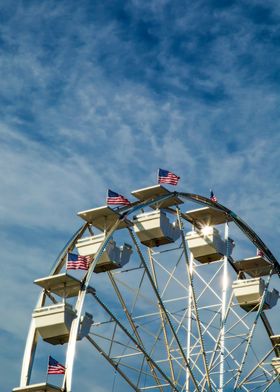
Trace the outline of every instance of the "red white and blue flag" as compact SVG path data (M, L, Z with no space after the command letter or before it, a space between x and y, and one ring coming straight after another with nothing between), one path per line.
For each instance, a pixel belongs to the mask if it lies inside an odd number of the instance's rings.
M48 367L48 374L65 374L65 372L66 368L56 360L53 357L49 356Z
M257 250L257 256L264 257L264 252L262 250L258 249Z
M117 193L109 189L108 188L107 200L107 204L110 205L129 205L131 204L129 200L124 197L124 196Z
M76 254L70 253L68 253L67 266L66 268L69 269L75 269L88 270L91 260L92 257L90 256L81 256Z
M210 190L210 200L213 202L217 202L218 200L216 196L212 190Z
M179 181L180 177L173 173L167 170L161 169L159 167L158 174L158 182L159 184L163 183L173 185L177 185L178 181Z

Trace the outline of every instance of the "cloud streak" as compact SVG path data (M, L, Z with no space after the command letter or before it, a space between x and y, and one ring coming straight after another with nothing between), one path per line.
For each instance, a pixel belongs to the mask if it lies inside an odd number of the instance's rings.
M183 2L163 0L111 2L110 7L98 2L84 0L78 4L71 1L11 2L4 4L1 12L0 43L0 110L1 114L0 131L0 219L3 254L9 266L5 268L5 282L2 287L1 306L5 309L8 298L12 308L6 310L6 317L12 321L11 327L1 326L0 339L9 334L18 342L19 351L13 351L7 363L14 372L12 361L22 355L24 335L17 327L17 318L27 328L36 290L31 283L37 277L45 275L63 244L80 225L75 212L104 204L108 186L128 197L131 190L155 183L157 167L170 169L181 176L182 190L207 195L212 187L220 201L231 208L252 225L278 257L278 214L279 172L277 164L279 157L279 32L280 10L278 1L256 2L211 1ZM7 370L3 389L12 389L15 375ZM26 293L26 301L19 303L20 292ZM46 250L50 260L43 262ZM20 256L14 257L14 246Z

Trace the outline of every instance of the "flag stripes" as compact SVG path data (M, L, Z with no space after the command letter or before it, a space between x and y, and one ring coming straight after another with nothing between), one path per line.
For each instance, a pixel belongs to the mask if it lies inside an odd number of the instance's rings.
M67 267L65 268L70 269L75 269L88 270L92 257L90 256L82 256L71 253L68 253Z
M107 204L110 205L129 205L131 204L128 199L127 199L122 195L115 192L109 189L108 188L107 200Z
M173 173L167 170L161 169L159 169L158 174L158 183L161 184L161 183L173 185L177 185L180 178L180 177Z
M212 190L210 190L210 200L213 202L217 202L218 200L216 196Z
M66 368L52 357L50 356L49 355L48 368L48 374L65 374L65 372Z

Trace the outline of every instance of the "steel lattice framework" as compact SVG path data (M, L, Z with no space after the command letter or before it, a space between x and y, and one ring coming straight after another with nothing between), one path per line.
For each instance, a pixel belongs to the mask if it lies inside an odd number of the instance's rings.
M271 364L272 357L280 357L279 341L275 341L275 336L279 331L273 331L269 321L269 310L265 311L265 299L272 281L280 274L280 265L269 249L253 230L231 210L218 203L199 195L180 192L168 192L167 194L138 201L128 206L116 209L119 218L106 231L104 239L87 272L83 277L77 296L72 299L76 314L71 326L65 360L66 372L62 387L56 389L72 392L73 370L79 329L84 309L93 314L94 322L86 339L126 382L130 389L137 391L153 390L168 391L263 391L268 391L272 384L279 379L279 374ZM199 263L190 252L186 238L186 230L197 229L198 222L183 210L184 204L162 208L180 229L181 237L174 243L156 247L142 246L129 222L135 214L160 206L171 198L177 198L222 212L226 217L223 227L224 239L228 245L231 226L239 228L250 244L262 251L271 268L265 279L265 289L258 305L246 312L238 305L232 289L232 282L236 279L246 279L245 273L237 269L235 261L228 252L219 260L209 263ZM124 268L97 274L93 272L113 236L121 238L133 245L132 259ZM35 323L32 318L26 343L21 376L19 391L40 391L53 389L32 389L30 385L35 354L40 339ZM54 276L62 272L66 264L67 254L74 249L78 240L87 234L92 235L92 225L87 222L73 235L58 257L49 275ZM56 303L57 299L47 290L43 289L37 302L36 309L45 306L47 302ZM125 230L118 230L121 222ZM261 335L263 345L258 344Z

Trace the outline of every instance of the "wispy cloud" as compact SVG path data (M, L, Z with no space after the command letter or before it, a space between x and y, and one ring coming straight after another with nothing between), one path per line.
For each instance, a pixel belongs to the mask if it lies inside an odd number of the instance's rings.
M279 34L280 6L277 0L261 1L214 1L181 2L164 0L112 2L108 5L84 0L78 4L74 1L6 2L1 9L0 46L0 168L1 193L0 197L1 235L5 258L11 264L5 270L6 281L2 287L1 306L6 307L8 291L11 307L6 316L15 323L11 327L1 326L4 334L11 333L15 339L25 339L15 325L17 317L27 327L35 291L29 287L29 282L47 271L59 249L81 222L75 215L77 211L104 204L106 189L110 187L128 196L131 190L154 183L157 167L167 168L181 175L182 190L208 195L209 189L213 187L221 202L234 210L251 224L277 255L278 251L278 213L279 171L277 165L279 158ZM7 372L4 388L11 389L15 375ZM40 264L47 247L51 260L47 267ZM25 291L27 301L19 304L19 293ZM13 247L18 247L19 257L14 257ZM19 350L11 359L23 353Z

